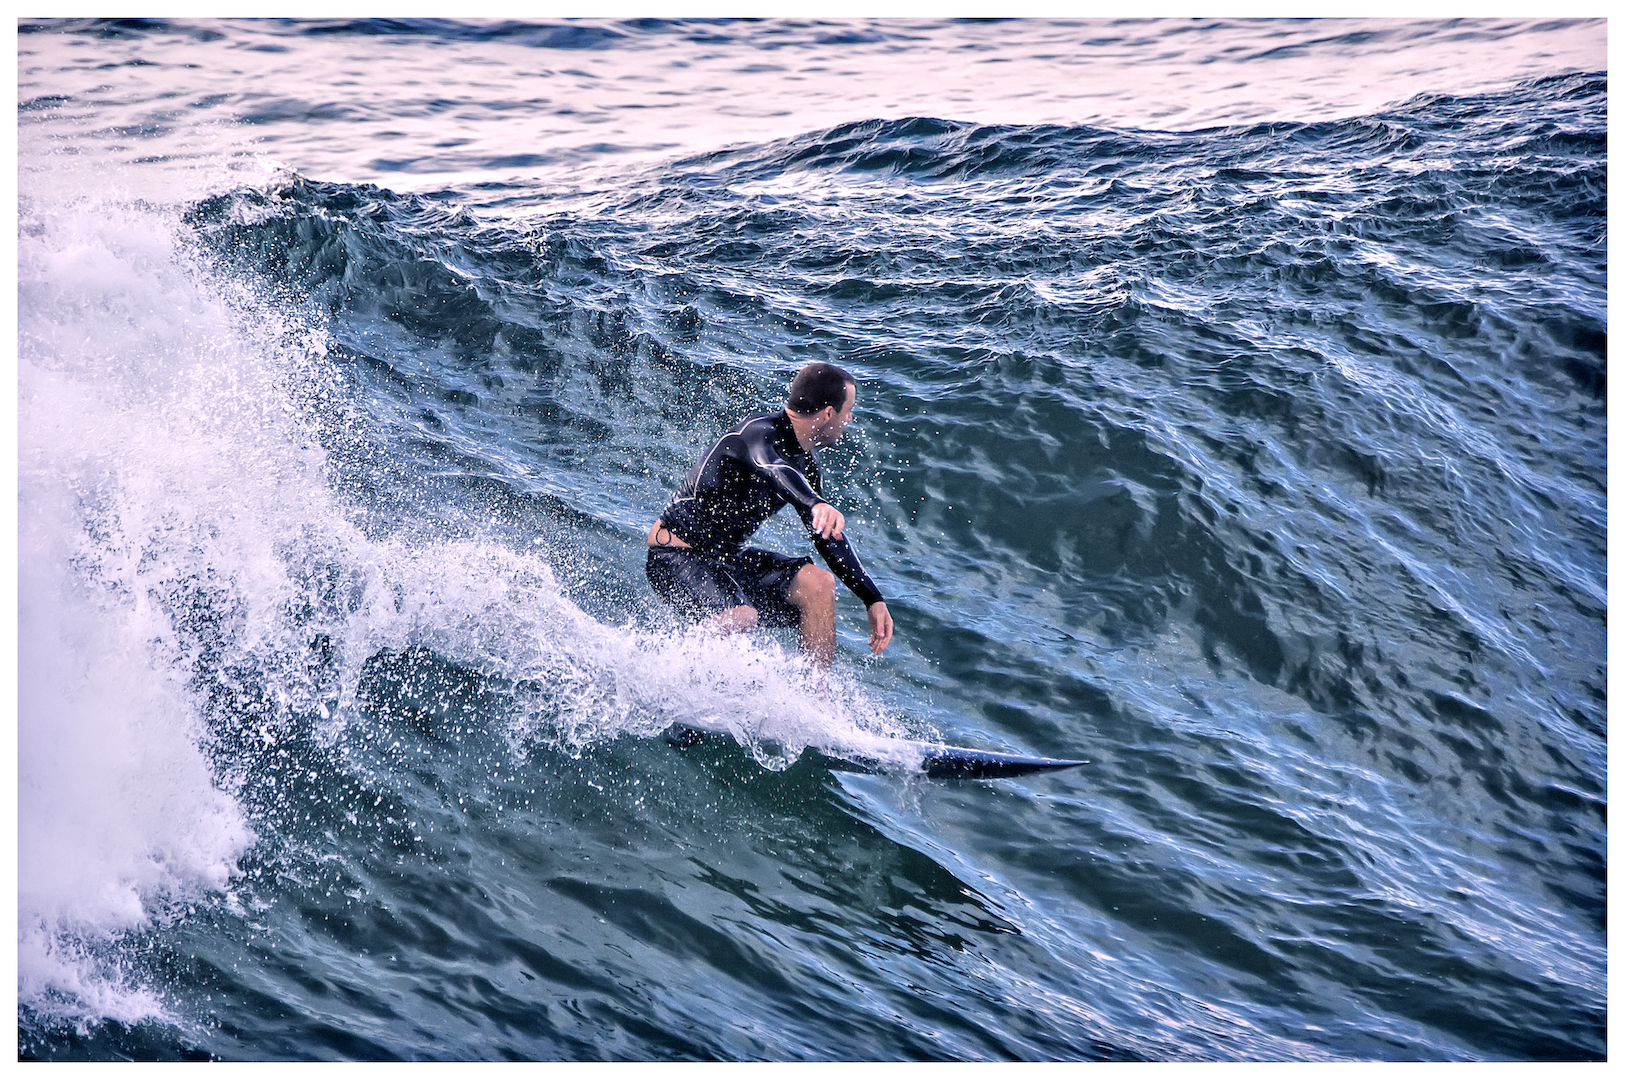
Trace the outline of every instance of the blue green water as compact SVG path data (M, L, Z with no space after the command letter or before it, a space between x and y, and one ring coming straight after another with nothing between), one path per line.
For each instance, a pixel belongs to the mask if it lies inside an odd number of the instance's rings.
M974 23L29 23L19 32L19 1051L25 1058L911 1059L1565 1059L1606 1057L1606 76L1601 23ZM777 404L807 360L836 361L859 376L858 421L824 459L825 484L897 618L896 643L874 661L859 604L843 596L835 676L820 696L786 633L712 639L674 624L643 579L643 534L697 455L739 418ZM830 773L802 749L872 732L1091 761L1065 774L984 783ZM659 736L672 721L726 728L737 737L679 751ZM810 547L786 513L760 539L794 554Z

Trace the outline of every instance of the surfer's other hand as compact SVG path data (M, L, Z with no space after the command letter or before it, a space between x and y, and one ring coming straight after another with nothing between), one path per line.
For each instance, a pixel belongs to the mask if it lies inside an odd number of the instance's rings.
M868 615L871 633L870 638L870 647L873 654L878 655L884 651L890 643L893 632L893 622L885 601L878 601L868 607Z

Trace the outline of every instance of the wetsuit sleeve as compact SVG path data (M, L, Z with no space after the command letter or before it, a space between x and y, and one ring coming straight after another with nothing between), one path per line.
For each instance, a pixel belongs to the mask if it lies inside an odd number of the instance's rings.
M851 544L844 538L821 538L814 535L814 544L830 569L860 600L866 608L884 598L865 570Z
M785 459L771 443L772 427L766 424L754 424L745 430L745 449L750 462L795 509L811 532L811 516L813 507L824 500L802 472ZM814 545L833 573L868 607L884 598L863 567L855 551L845 539L822 538L813 533Z
M749 462L770 485L805 518L810 514L812 507L823 500L802 472L783 457L771 443L772 426L765 424L751 424L744 432L744 446Z

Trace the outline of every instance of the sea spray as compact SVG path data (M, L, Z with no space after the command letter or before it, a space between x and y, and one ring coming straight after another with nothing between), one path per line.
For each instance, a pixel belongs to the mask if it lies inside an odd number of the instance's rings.
M286 801L260 791L242 800L258 769L301 737L330 741L359 717L356 698L369 664L392 653L424 648L490 680L502 696L514 756L540 745L577 752L621 735L653 736L675 721L733 731L764 765L784 769L808 745L901 726L854 686L835 680L808 697L816 673L776 643L599 623L569 601L543 557L487 540L393 535L330 490L327 442L352 455L368 444L364 424L336 399L321 326L287 314L243 282L208 270L176 216L154 205L78 197L52 203L36 193L27 205L21 253L21 411L20 1000L40 1013L130 1021L166 1015L158 997L123 969L118 941L196 900L230 904L241 859Z
M165 577L154 565L183 551L214 523L196 498L217 503L230 492L211 488L210 466L233 452L209 429L222 401L202 402L197 377L236 335L227 313L211 303L174 261L173 232L158 215L104 203L32 204L24 211L20 246L19 499L19 997L41 1012L132 1020L163 1013L157 996L128 980L113 945L122 934L145 926L162 906L222 893L253 834L237 805L218 784L200 744L205 734L177 652L180 646L153 585Z

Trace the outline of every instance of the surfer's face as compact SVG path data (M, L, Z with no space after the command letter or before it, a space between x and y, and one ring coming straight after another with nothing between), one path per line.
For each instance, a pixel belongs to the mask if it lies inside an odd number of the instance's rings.
M840 438L845 428L852 421L856 395L855 385L848 383L846 387L846 399L841 409L837 410L832 406L828 406L820 413L815 421L812 433L814 444L820 447L833 446Z

